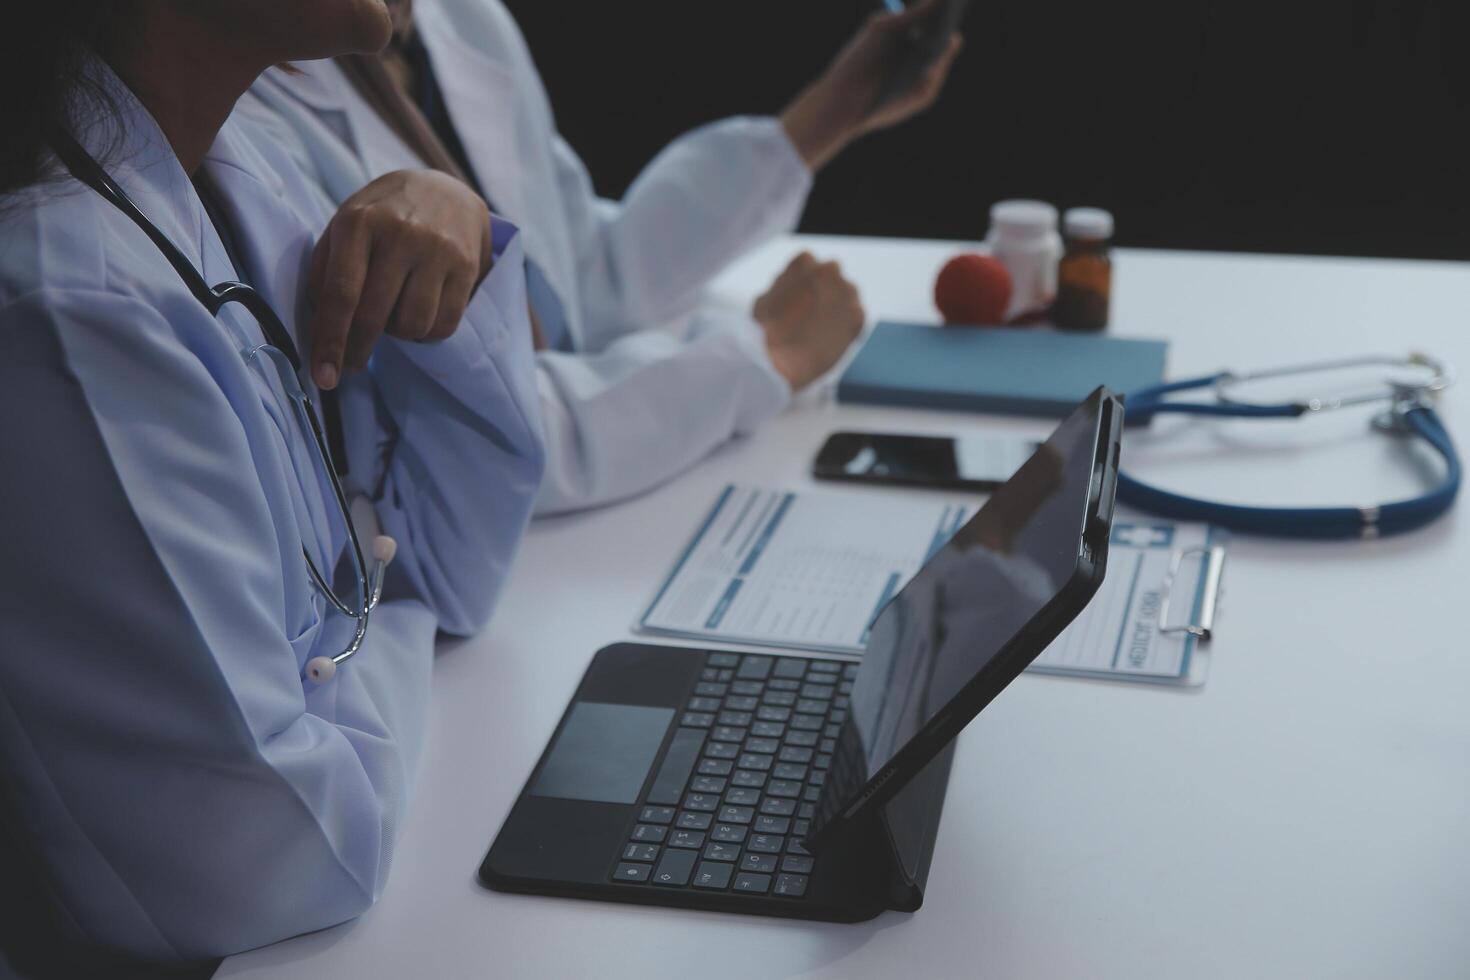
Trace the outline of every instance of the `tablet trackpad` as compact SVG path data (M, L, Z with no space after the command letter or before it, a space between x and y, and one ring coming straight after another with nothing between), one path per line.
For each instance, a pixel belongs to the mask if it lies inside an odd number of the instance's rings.
M674 709L585 702L577 702L573 708L547 760L531 787L530 795L621 804L635 803L674 715Z

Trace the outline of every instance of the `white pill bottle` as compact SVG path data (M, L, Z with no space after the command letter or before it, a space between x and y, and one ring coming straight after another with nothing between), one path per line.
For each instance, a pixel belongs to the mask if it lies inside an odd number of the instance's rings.
M1006 321L1038 322L1045 319L1057 292L1058 265L1064 251L1062 239L1058 231L1058 211L1053 205L1039 200L1016 199L997 202L991 207L989 232L985 241L989 252L1007 268L1013 283L1012 299L1006 313Z

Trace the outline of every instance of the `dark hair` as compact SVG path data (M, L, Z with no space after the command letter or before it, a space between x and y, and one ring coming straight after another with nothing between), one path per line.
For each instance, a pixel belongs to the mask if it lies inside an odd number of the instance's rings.
M33 184L42 178L50 129L57 124L76 131L100 116L113 114L114 102L99 82L85 72L87 46L109 41L121 26L132 5L118 0L46 0L39 4L27 4L27 13L0 33L0 134L0 195Z

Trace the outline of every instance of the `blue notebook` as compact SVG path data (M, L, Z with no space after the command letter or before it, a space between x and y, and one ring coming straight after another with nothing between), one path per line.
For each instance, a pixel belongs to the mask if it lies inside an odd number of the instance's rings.
M879 323L839 382L838 399L845 402L1063 417L1100 384L1125 394L1163 381L1167 346L1166 342L1058 332L1042 329L946 327L884 322Z

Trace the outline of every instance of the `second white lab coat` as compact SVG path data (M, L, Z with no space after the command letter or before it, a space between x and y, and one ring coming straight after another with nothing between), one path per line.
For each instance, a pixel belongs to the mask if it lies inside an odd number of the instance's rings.
M645 169L620 204L598 198L582 161L557 134L548 98L514 19L498 0L419 0L414 16L469 159L496 211L521 226L528 259L538 264L565 306L574 353L547 351L538 356L538 379L549 460L536 511L545 514L603 504L647 490L691 465L730 438L751 432L785 408L790 388L770 364L760 329L748 315L701 303L708 281L739 255L795 227L812 182L808 172L775 118L738 118L703 127L672 143ZM298 66L302 73L267 72L241 106L281 133L338 203L386 172L425 166L329 62Z

